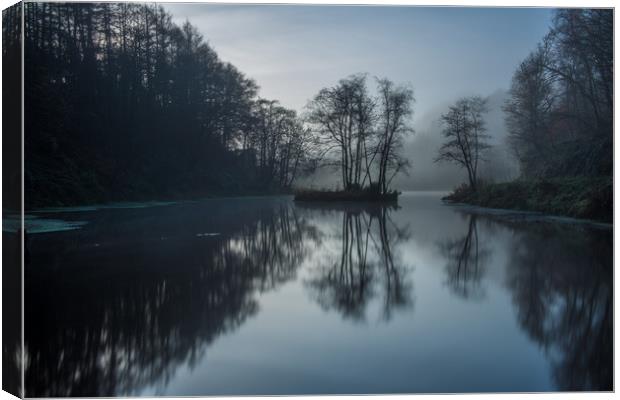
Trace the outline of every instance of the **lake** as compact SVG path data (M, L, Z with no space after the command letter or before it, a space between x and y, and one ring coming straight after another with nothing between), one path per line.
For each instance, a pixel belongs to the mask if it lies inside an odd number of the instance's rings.
M55 396L328 394L612 390L613 370L613 241L610 227L533 218L480 213L468 208L442 204L438 193L403 193L396 208L354 204L295 204L290 197L223 198L191 202L47 210L30 216L25 272L26 396Z

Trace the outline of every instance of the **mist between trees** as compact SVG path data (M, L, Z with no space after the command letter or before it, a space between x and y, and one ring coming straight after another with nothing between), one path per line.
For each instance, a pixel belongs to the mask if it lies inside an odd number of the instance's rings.
M613 158L613 11L608 9L572 9L556 11L550 31L538 46L518 67L514 75L505 108L510 144L521 166L521 172L525 177L580 175L597 175L612 176Z
M613 91L613 16L610 10L556 10L550 31L538 46L517 68L503 108L508 132L508 144L520 166L521 179L541 179L582 176L587 177L611 176L613 163ZM441 118L444 126L443 134L446 138L435 161L452 162L467 170L469 188L475 191L478 185L478 169L490 148L484 117L488 110L486 99L475 96L458 100Z
M25 179L26 207L78 204L117 200L192 198L224 194L288 193L300 178L324 169L338 174L339 186L347 190L366 189L386 194L397 175L410 170L415 174L416 159L410 159L404 139L413 132L410 122L414 103L413 88L363 74L352 75L316 93L301 116L274 100L260 98L258 85L229 63L223 62L190 22L178 26L161 6L129 3L25 3ZM613 16L610 10L556 10L552 28L537 49L518 67L504 108L510 146L519 163L522 177L551 177L572 175L610 176L612 163L612 46ZM17 24L19 9L13 6L3 12L3 80L10 83L19 67L21 49ZM475 139L480 151L468 154L475 163L467 167L470 184L475 187L478 175L484 173L486 155L485 110L481 109ZM445 144L439 158L456 160L457 152L448 152L450 122L463 101L477 100L484 106L485 99L477 97L459 101L442 115ZM19 86L7 83L3 95L19 98ZM19 120L7 118L4 131L19 132ZM5 115L15 115L17 105L4 103Z

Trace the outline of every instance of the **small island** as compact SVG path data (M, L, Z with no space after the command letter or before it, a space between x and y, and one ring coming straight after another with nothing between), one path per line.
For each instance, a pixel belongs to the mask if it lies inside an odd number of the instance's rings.
M376 79L375 96L368 90L366 74L357 74L341 80L333 87L322 89L309 103L307 120L314 135L313 141L317 156L312 162L312 170L326 167L339 171L342 181L342 189L332 190L297 189L294 197L296 201L333 201L396 202L400 193L390 187L393 180L399 173L407 173L410 166L409 161L400 153L405 137L413 132L411 125L412 106L415 101L412 88L406 85L398 85L387 79Z
M295 201L346 201L371 202L397 202L400 192L395 190L384 193L368 190L300 190L295 192L294 197Z

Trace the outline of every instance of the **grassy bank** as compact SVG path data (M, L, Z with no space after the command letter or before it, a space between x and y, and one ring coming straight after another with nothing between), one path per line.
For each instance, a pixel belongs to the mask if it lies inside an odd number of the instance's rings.
M375 191L367 190L299 190L295 192L295 201L346 201L369 202L395 202L398 198L399 192L393 191L383 194Z
M547 214L594 220L613 223L613 182L611 177L590 178L580 177L578 178L564 178L541 180L518 180L504 183L484 184L476 191L472 190L465 184L443 199L451 202L468 204L492 208L498 208L542 212Z

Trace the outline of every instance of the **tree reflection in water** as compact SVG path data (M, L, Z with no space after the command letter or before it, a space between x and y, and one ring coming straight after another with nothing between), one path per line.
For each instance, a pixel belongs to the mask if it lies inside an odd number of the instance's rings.
M448 261L446 265L447 284L454 293L463 298L468 299L480 299L484 298L484 288L481 283L485 270L485 264L489 254L489 250L480 244L479 240L477 222L477 216L473 214L463 214L468 220L468 226L467 233L459 239L447 241L439 244L441 251Z
M496 238L492 231L498 228L507 228L511 234L506 275L506 286L510 290L516 309L519 324L533 340L542 346L547 356L551 361L553 378L559 390L612 390L613 371L612 352L613 347L612 314L613 283L612 270L612 236L609 231L585 228L574 225L522 223L490 218L468 214L469 221L467 234L458 240L439 245L448 259L446 269L449 287L456 293L464 298L481 299L486 259L497 244L491 241L484 246L479 241L477 225L480 219L485 221L486 237Z
M527 233L514 228L518 235L512 247L507 279L507 285L513 293L513 301L517 307L519 323L533 339L541 345L552 361L554 379L560 390L612 390L613 376L613 336L612 323L613 303L612 251L613 239L609 231L566 229L560 227L542 226L533 234L529 228Z
M363 321L377 308L382 319L389 320L395 311L410 308L414 300L409 266L404 263L400 251L410 236L408 227L402 227L390 217L393 209L377 206L311 206L311 210L285 201L255 199L251 202L224 200L151 210L96 212L91 223L81 230L29 236L30 257L25 271L26 395L30 397L57 396L104 396L141 394L144 388L164 388L180 366L192 368L203 360L208 346L217 338L236 329L259 310L258 293L269 291L303 274L303 284L321 306L353 321ZM459 239L439 245L449 261L444 267L450 289L467 299L486 300L483 289L494 276L510 292L520 327L543 349L550 361L556 386L561 390L612 389L613 364L612 313L612 233L566 225L518 223L468 215ZM499 266L493 275L485 271L490 260L508 260L503 280ZM508 252L498 257L490 252Z
M262 208L235 229L224 216L219 226L231 233L206 239L194 236L174 238L147 246L142 242L106 249L106 253L90 250L74 255L68 251L64 256L68 265L61 278L51 276L57 272L30 274L27 278L26 327L27 358L26 387L28 396L106 396L135 394L148 385L165 386L179 365L187 364L192 368L203 356L207 345L220 335L235 329L257 311L256 292L271 289L293 277L306 252L304 238L312 240L316 235L311 227L288 205ZM101 241L115 234L119 227L112 227L97 231L96 238L87 237L89 231L85 230L76 240L87 242L93 239ZM44 260L34 252L36 268L45 268ZM191 215L184 225L190 225Z
M390 217L391 208L377 205L359 206L314 206L314 210L336 217L341 214L341 225L337 233L324 238L322 247L319 251L322 255L306 284L323 309L336 309L343 317L358 321L366 320L366 311L371 300L380 295L382 299L382 319L389 320L394 309L406 308L412 305L412 286L407 277L408 269L393 249L408 238L408 228L398 227ZM329 244L336 245L329 251Z

